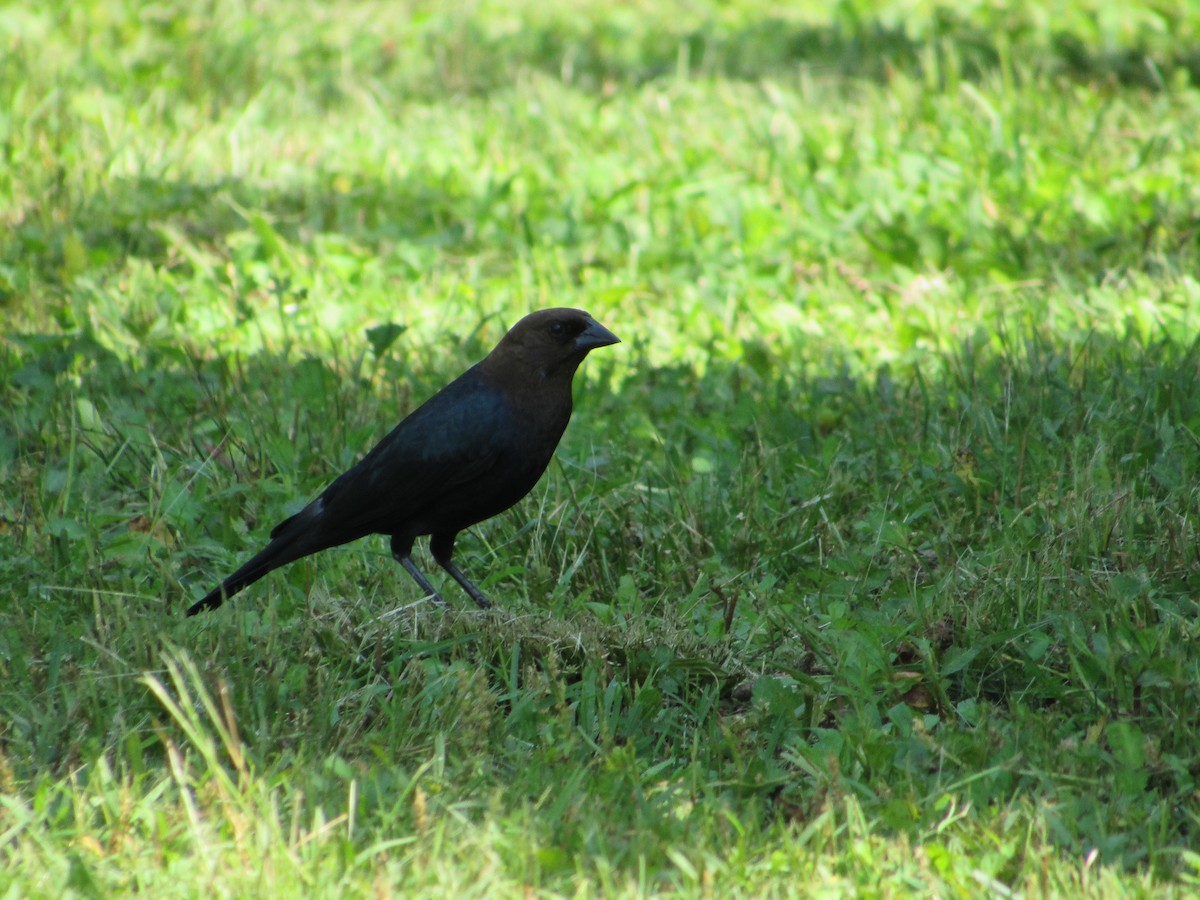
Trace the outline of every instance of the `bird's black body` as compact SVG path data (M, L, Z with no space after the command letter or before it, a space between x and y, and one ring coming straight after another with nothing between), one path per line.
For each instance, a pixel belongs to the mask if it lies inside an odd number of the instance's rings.
M589 350L617 342L617 337L579 309L549 309L522 318L489 355L409 415L354 466L335 480L310 504L272 529L270 544L189 609L188 615L220 606L224 600L279 567L307 555L372 534L390 535L393 555L427 593L441 599L410 558L415 538L430 534L432 555L482 608L491 603L451 562L456 533L511 507L531 490L546 469L572 413L571 383L574 372Z

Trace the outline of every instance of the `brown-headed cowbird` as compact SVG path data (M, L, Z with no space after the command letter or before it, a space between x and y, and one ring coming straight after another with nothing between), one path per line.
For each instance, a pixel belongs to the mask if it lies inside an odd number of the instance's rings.
M186 611L189 616L214 607L273 570L302 557L376 533L390 536L392 555L430 597L442 603L442 598L410 558L415 538L429 534L432 556L482 609L492 604L451 561L458 532L509 508L529 492L545 470L572 413L572 378L589 350L619 342L618 338L584 311L566 308L540 310L521 319L487 356L409 415L353 467L330 484L320 496L272 530L269 545Z

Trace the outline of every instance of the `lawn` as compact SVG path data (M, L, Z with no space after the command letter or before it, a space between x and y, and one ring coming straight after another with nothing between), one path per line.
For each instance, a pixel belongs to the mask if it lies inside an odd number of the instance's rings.
M0 896L1186 896L1200 884L1200 293L1200 8L1184 0L935 3L924 0L530 3L50 0L0 9ZM456 560L499 605L482 612L417 549L451 608L428 604L377 537L325 552L274 573L213 614L185 620L184 611L421 401L478 359L528 310L557 305L584 307L624 340L589 356L575 381L575 417L545 478L518 507L463 534Z

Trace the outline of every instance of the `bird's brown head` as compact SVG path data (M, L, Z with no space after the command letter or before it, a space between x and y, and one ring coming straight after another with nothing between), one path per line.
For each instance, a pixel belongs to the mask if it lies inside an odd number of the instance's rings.
M570 308L552 308L538 311L526 316L511 328L485 361L490 367L495 366L537 374L544 378L558 377L570 380L579 364L590 350L620 342L619 338L584 311Z

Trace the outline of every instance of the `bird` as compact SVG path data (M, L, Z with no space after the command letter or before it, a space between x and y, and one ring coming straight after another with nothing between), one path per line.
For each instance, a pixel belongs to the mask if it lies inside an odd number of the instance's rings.
M354 465L330 483L319 496L271 530L268 545L187 610L187 616L218 608L223 602L276 569L300 558L374 534L389 536L391 554L432 601L446 603L411 557L416 538L429 535L431 556L482 610L492 606L490 599L452 562L456 537L463 530L507 510L531 491L546 469L572 414L572 379L578 367L591 350L621 342L619 338L582 309L552 308L535 311L516 322L489 354L417 408Z

